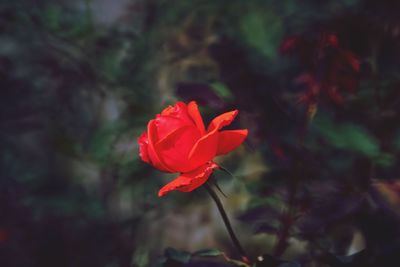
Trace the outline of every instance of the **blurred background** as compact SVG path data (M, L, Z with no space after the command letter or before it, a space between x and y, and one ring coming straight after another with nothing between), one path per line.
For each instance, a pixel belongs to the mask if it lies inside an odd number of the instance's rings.
M174 192L163 198L157 198L158 189L176 176L159 172L139 160L136 140L151 119L165 107L178 101L197 100L206 123L222 112L237 109L241 111L232 128L249 128L249 136L245 144L229 155L219 158L218 162L232 173L216 172L215 176L226 197L221 196L238 236L252 259L259 258L258 266L277 266L283 262L292 266L394 266L398 265L400 202L399 157L400 147L400 2L393 0L263 1L161 0L2 0L0 4L0 167L0 266L112 267L123 266L228 266L227 260L220 256L222 250L231 258L238 259L215 206L203 188L190 193Z

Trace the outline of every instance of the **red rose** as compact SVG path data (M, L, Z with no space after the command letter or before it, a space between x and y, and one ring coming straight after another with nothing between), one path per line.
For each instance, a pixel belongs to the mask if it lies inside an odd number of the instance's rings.
M147 129L138 139L141 159L162 171L173 173L178 172L181 174L176 179L166 185L159 191L158 195L163 196L173 190L178 190L184 192L190 192L205 183L214 169L220 167L212 161L214 157L220 155L228 153L238 147L244 140L248 133L247 129L235 130L229 130L219 131L225 126L229 125L234 119L238 113L237 109L218 116L212 120L206 130L196 102L193 101L188 104L181 102L176 103L174 107L170 106L163 110L161 114L157 114L155 119L149 121Z

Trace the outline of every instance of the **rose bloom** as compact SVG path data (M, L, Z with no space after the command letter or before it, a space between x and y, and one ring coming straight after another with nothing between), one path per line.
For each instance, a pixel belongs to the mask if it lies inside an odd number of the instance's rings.
M159 191L158 196L163 196L173 190L178 190L184 192L190 192L203 184L207 181L213 170L220 167L212 161L216 156L228 153L238 147L245 139L248 133L248 129L232 130L220 130L230 124L238 114L237 110L224 113L214 118L206 129L198 108L197 103L193 101L188 104L181 102L176 103L175 106L169 106L148 123L147 129L138 139L140 150L139 154L141 159L159 170L164 172L175 173L181 173L176 179L166 185Z

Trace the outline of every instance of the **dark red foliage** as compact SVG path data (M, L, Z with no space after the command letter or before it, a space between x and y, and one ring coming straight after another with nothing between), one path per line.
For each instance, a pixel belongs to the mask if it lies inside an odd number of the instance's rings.
M358 57L352 52L340 46L338 38L335 34L326 32L321 32L315 35L305 34L298 36L289 36L280 44L280 52L283 54L291 54L298 58L302 72L295 80L296 84L304 85L307 89L301 94L298 99L300 103L304 103L309 109L316 106L320 101L322 97L326 97L336 104L342 104L344 100L341 91L346 91L352 93L356 93L358 86L358 78L360 70L360 63Z

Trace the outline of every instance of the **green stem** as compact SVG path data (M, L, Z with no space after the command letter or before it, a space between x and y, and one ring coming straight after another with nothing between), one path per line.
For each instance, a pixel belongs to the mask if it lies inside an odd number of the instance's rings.
M221 201L216 193L212 188L208 182L207 181L204 185L204 186L216 204L230 237L234 245L242 257L242 259L248 263L249 263L249 258L248 258L246 253L241 245L234 232L228 217L223 206Z

